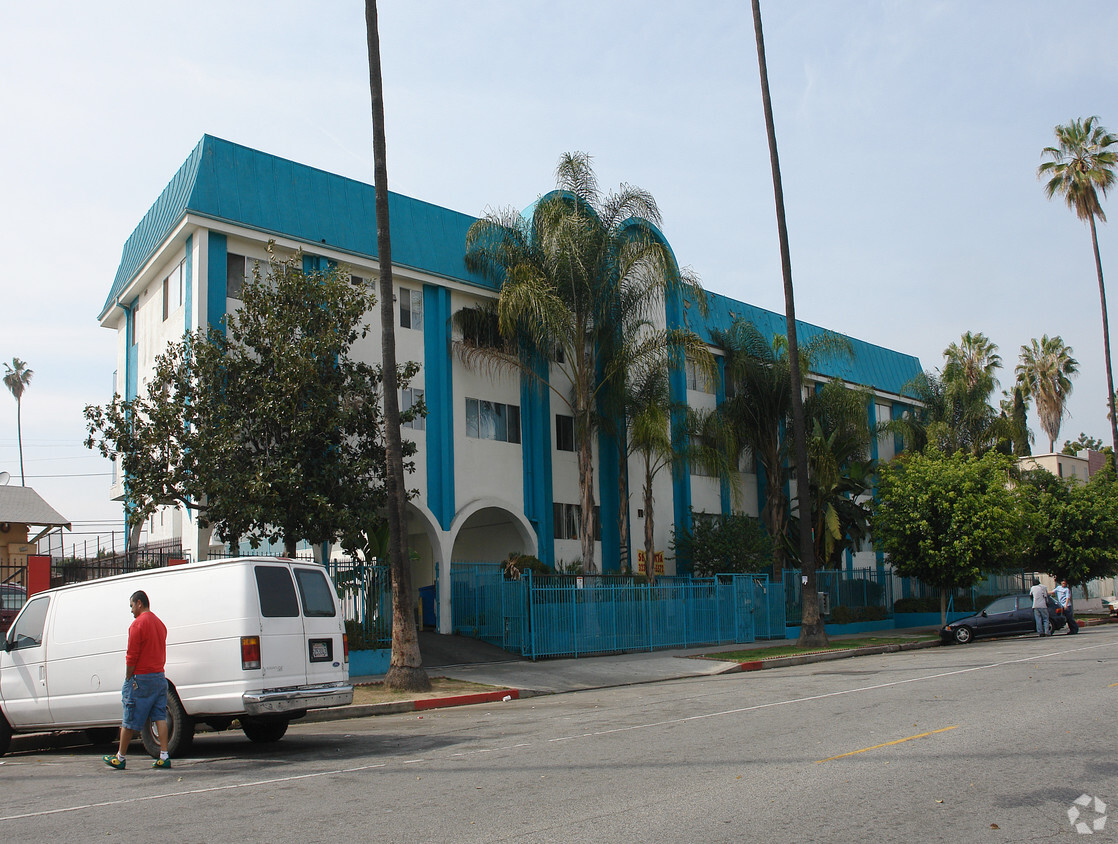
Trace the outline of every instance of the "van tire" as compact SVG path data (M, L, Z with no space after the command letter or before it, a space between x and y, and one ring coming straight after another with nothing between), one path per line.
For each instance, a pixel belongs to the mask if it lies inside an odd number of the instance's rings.
M267 743L279 741L286 733L289 723L288 719L276 719L260 720L243 717L241 721L241 727L246 737L252 742Z
M171 757L177 757L189 752L193 742L195 730L194 719L186 713L173 687L168 683L167 702L167 720L169 732L168 743L168 752ZM149 721L142 731L143 746L148 754L154 758L159 758L160 747L153 722Z
M11 728L3 714L0 714L0 756L4 755L9 749L12 736L12 732Z

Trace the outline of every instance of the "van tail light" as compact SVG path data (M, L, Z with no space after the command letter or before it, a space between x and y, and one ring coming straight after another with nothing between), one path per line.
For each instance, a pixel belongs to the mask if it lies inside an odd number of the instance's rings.
M260 644L260 636L245 636L241 638L241 646L242 668L245 670L251 670L260 669L261 665Z
M349 662L349 653L348 634L343 633L343 644L344 662L347 663Z

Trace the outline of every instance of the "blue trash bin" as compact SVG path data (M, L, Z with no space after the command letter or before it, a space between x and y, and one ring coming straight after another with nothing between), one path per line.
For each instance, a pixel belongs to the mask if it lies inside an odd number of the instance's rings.
M418 588L420 604L420 626L423 628L434 628L436 624L435 597L437 587L433 584Z

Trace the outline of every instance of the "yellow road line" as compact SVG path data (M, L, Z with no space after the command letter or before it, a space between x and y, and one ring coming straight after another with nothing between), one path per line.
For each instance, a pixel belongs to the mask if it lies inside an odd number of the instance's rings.
M831 761L886 747L929 736L939 733L955 729L958 725L951 726L896 740L873 746L845 753L825 759L816 761L816 765L823 762Z
M1113 687L1118 686L1118 683L1112 683L1114 684L1109 684L1108 687L1109 688Z

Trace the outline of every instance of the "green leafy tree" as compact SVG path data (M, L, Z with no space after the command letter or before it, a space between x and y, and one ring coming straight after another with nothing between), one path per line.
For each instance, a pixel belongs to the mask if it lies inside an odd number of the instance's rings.
M988 402L989 394L984 386L968 387L964 381L949 382L933 371L919 374L904 386L903 393L913 398L915 406L900 419L887 423L887 430L902 436L914 451L923 452L930 448L947 453L962 452L976 457L997 448L1000 442L1013 439L1014 423L994 410Z
M21 480L21 486L25 486L24 466L22 446L21 405L22 397L32 378L34 372L27 368L26 362L14 356L11 365L4 363L6 373L3 379L5 385L12 394L17 403L17 434L19 453Z
M879 468L878 494L871 524L875 546L885 552L898 575L914 577L941 590L941 615L945 623L948 591L975 585L986 572L1001 570L1019 563L1030 528L1019 490L1009 484L1012 460L993 451L975 459L960 452L947 455L930 448L924 454L909 453Z
M1101 206L1100 195L1105 196L1115 182L1115 167L1118 163L1118 137L1108 132L1100 125L1096 115L1053 127L1057 145L1044 148L1041 155L1048 159L1038 167L1037 175L1044 183L1046 197L1061 196L1078 217L1089 224L1098 282L1102 319L1104 352L1113 449L1118 461L1118 417L1115 413L1115 392L1111 358L1105 288L1095 220L1106 222L1106 216Z
M1016 368L1017 385L1024 397L1033 399L1042 428L1048 436L1050 443L1049 452L1053 452L1066 411L1066 405L1072 389L1071 377L1078 373L1078 363L1071 355L1073 350L1063 342L1059 336L1049 337L1045 333L1039 341L1034 337L1029 344L1021 347L1019 362Z
M1086 450L1103 451L1104 445L1101 439L1092 436L1088 436L1081 431L1076 441L1065 441L1061 451L1065 454L1073 456L1077 455L1081 451Z
M761 572L768 568L772 552L772 543L765 529L757 519L738 513L718 515L695 513L692 509L689 529L684 525L675 525L671 547L678 559L690 561L692 572L695 576L708 577L717 574Z
M258 268L244 286L242 308L226 316L225 329L189 335L160 355L143 395L127 402L117 395L107 407L87 407L88 446L108 457L121 457L130 522L140 523L161 505L182 504L193 509L229 544L245 538L254 548L264 541L281 541L290 556L302 538L314 544L332 541L351 529L356 513L383 512L386 505L380 369L351 358L350 349L369 330L361 321L375 300L365 288L352 285L340 267L304 275L301 254L285 260L273 257L265 275ZM405 380L416 372L414 363L400 374Z
M713 360L699 337L689 330L656 330L652 325L667 296L679 295L705 310L706 298L694 274L680 269L658 230L661 215L653 197L639 188L623 184L616 193L601 194L588 154L572 153L562 156L557 167L557 190L538 200L529 217L511 209L492 213L474 223L467 234L465 265L500 284L495 331L484 327L489 311L469 308L454 315L464 339L455 348L464 365L496 372L517 371L569 409L573 417L580 498L581 561L586 571L595 572L592 436L602 420L601 406L622 393L628 372L669 359L679 364L686 354L713 370Z
M1024 560L1027 568L1051 574L1058 581L1065 579L1071 584L1084 584L1096 578L1111 577L1118 574L1118 487L1111 472L1097 472L1085 485L1069 479L1061 479L1042 469L1023 473L1022 484L1032 492L1028 499L1033 518L1033 525Z

